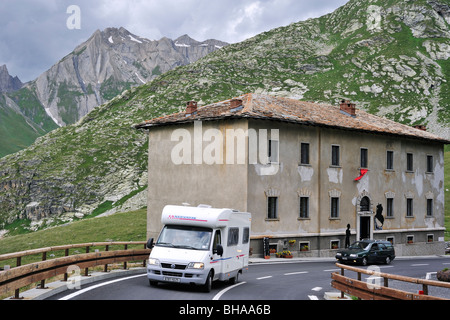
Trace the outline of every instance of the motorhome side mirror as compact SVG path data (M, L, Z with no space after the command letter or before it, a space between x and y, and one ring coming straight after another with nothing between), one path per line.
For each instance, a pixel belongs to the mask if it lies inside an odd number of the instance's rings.
M222 246L221 246L219 243L214 251L214 253L218 254L218 255L222 256L224 251Z
M151 239L148 239L147 243L147 247L148 249L152 249L154 245L153 242L153 238L149 238Z

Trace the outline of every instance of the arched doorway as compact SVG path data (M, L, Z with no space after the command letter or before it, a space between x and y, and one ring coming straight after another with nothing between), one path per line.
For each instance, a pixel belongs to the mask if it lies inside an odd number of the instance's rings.
M357 214L356 220L357 238L358 240L365 239L373 239L373 219L374 213L372 209L373 207L370 195L365 189L359 196L357 200L357 206L356 204L357 209L356 216Z

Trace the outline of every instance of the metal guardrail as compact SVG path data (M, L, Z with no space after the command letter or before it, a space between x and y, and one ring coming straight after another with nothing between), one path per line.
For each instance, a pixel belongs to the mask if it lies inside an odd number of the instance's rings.
M19 290L21 288L40 281L40 288L45 288L45 280L59 275L64 274L64 281L68 281L68 275L69 267L75 266L80 269L85 269L85 276L88 276L88 269L91 267L104 265L104 272L107 272L108 264L119 263L124 263L124 269L127 269L127 262L134 261L143 261L144 267L151 250L146 248L146 242L99 242L95 243L75 244L43 248L19 252L0 255L0 261L16 259L16 265L15 267L0 271L0 296L15 291L14 298L19 299ZM41 261L31 263L22 265L22 258L27 256L41 254ZM64 256L57 258L47 259L47 253L64 250ZM70 250L76 248L85 248L85 253L79 254L79 253L70 255ZM128 245L144 245L144 249L128 249ZM110 250L110 246L118 246L124 246L124 250ZM93 252L89 252L91 247L105 247L104 252L97 249Z
M331 276L332 280L330 285L341 292L341 296L343 299L345 293L360 299L371 300L450 300L443 298L428 295L428 286L434 286L441 287L450 289L450 283L439 281L414 278L398 275L383 273L372 270L367 270L337 263L336 264L337 267L341 268L341 273L334 272ZM422 294L413 293L387 287L389 280L395 280L417 284L422 286ZM383 279L383 285L379 285L372 283L361 281L361 274L367 274L375 277L379 277ZM344 276L344 270L352 271L357 273L357 279L354 279Z

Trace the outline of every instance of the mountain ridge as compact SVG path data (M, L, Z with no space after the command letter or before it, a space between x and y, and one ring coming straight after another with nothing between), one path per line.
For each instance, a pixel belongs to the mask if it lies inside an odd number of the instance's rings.
M149 40L131 33L123 27L117 28L111 27L103 30L97 30L84 42L76 46L74 50L61 59L35 79L26 83L18 90L5 93L4 101L0 100L0 113L5 112L4 119L9 118L11 122L0 127L0 133L4 137L0 144L0 157L19 150L31 144L36 138L61 126L75 123L95 107L104 103L126 90L150 81L159 75L178 66L188 64L217 49L219 45L226 47L227 43L216 40L208 40L199 42L187 36L183 36L177 39L185 41L189 38L190 43L195 44L188 47L176 46L176 41L164 37L159 40ZM21 127L21 135L15 135L18 139L10 139L8 131L14 132L14 123Z

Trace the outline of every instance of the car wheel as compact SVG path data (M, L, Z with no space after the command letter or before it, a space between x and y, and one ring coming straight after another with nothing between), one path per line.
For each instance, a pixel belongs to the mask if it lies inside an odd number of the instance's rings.
M238 272L235 277L231 278L229 281L230 284L236 284L238 282L239 272Z
M212 272L210 271L208 275L204 285L203 286L203 291L209 293L211 291L212 285Z
M152 287L156 287L158 285L158 281L150 280L149 281L149 285Z
M389 265L391 263L391 259L388 255L385 260L385 264Z
M367 258L365 257L363 257L362 261L362 265L365 266L367 266L368 262Z

